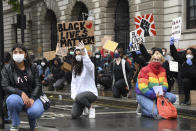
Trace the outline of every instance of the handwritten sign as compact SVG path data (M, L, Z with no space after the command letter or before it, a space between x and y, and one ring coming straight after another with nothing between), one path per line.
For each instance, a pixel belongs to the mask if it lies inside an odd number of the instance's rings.
M139 48L139 44L142 43L146 42L145 41L145 37L140 37L137 33L137 31L134 31L130 32L130 42L132 42L132 45L130 45L130 51L134 51L141 50Z
M154 17L152 13L150 14L146 14L141 16L137 16L134 18L136 27L137 34L140 36L145 37L152 36L156 36L156 33L154 21Z
M119 44L113 41L107 40L104 46L103 47L104 49L114 52L118 45Z
M56 55L63 56L67 56L68 50L68 48L66 47L61 47L59 42L58 44L57 42L56 51Z
M106 41L109 40L111 41L112 40L112 36L106 35L102 38L101 39L101 44L104 45L105 45Z
M172 20L172 36L173 36L175 40L179 40L181 37L181 31L182 21L182 17L178 17L180 18L176 18Z
M178 72L178 62L173 61L169 61L169 68L171 72Z
M68 22L58 23L57 26L59 38L59 43L61 44L61 48L63 46L68 47L72 47L78 45L78 44L81 40L86 45L91 45L95 43L94 36L94 28L93 21L76 21L72 22Z
M45 58L48 60L53 60L56 56L56 51L51 51L47 52L44 52L43 57L44 55L44 59Z

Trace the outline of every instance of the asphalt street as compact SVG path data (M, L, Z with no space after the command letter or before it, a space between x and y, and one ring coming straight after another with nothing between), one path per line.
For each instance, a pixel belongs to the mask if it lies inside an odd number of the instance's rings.
M86 116L82 116L78 119L71 119L70 111L72 106L71 107L72 102L68 99L65 99L61 101L57 100L53 100L51 107L48 111L46 111L42 117L37 121L39 125L39 130L42 131L196 131L196 117L185 116L179 115L178 120L156 120L136 115L134 108L130 108L126 107L110 105L102 103L97 103L93 106L96 108L96 119L90 119ZM25 113L21 113L21 127L20 131L28 131L29 129L27 118ZM4 131L8 131L10 126L8 123Z

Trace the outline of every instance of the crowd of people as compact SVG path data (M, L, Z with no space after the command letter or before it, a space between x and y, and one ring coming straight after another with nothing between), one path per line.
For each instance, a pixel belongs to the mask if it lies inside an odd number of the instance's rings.
M190 105L190 90L196 89L195 85L196 69L196 49L191 47L179 52L175 46L175 42L174 38L170 38L170 56L166 48L158 48L154 47L149 50L146 49L144 44L140 43L139 46L140 50L131 52L119 48L112 52L102 49L98 50L93 56L89 56L82 42L76 47L73 47L69 49L67 56L63 57L56 56L53 60L49 61L45 58L31 62L26 48L22 45L18 44L14 46L10 55L7 51L4 56L4 67L1 72L1 86L5 93L5 103L7 111L7 119L12 121L12 126L9 131L17 131L20 123L19 113L23 111L27 112L29 123L31 130L36 129L36 119L40 117L47 108L40 97L44 94L42 87L47 85L49 91L61 90L65 87L64 82L71 86L71 98L74 100L71 112L72 118L75 119L83 115L89 114L89 118L95 118L95 108L93 108L92 103L96 101L98 97L98 91L97 86L100 85L105 90L111 90L114 98L118 98L129 97L131 91L136 92L136 96L131 97L135 97L138 103L137 113L140 114L157 119L161 118L156 107L152 110L154 106L154 102L160 94L155 92L153 88L162 88L163 92L163 96L173 103L176 101L176 96L171 93L175 80L177 81L179 89L183 91L185 98L181 105ZM170 71L169 64L171 60L178 61L179 72L174 72ZM72 70L63 70L62 66L64 62L72 65Z

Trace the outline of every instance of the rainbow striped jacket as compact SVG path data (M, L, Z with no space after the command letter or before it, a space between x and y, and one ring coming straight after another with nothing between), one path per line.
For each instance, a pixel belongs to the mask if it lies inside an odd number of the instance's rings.
M165 69L162 67L160 68L160 72L157 74L153 73L153 71L148 64L145 68L144 66L139 73L138 77L138 81L136 85L136 93L142 95L143 95L151 99L155 99L156 97L156 95L153 89L153 86L161 86L163 87L163 91L166 93L168 88L168 84L167 80L166 73Z

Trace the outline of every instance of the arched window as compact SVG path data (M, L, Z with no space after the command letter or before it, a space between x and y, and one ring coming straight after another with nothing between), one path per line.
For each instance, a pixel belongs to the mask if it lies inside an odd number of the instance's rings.
M117 3L115 13L115 24L114 28L115 32L115 41L119 43L119 47L126 49L128 48L128 43L129 45L130 38L129 23L130 23L129 20L129 4L127 0L118 0Z
M86 6L86 5L81 2L76 2L76 3L73 8L72 13L72 21L80 21L87 20L88 16L88 10Z

